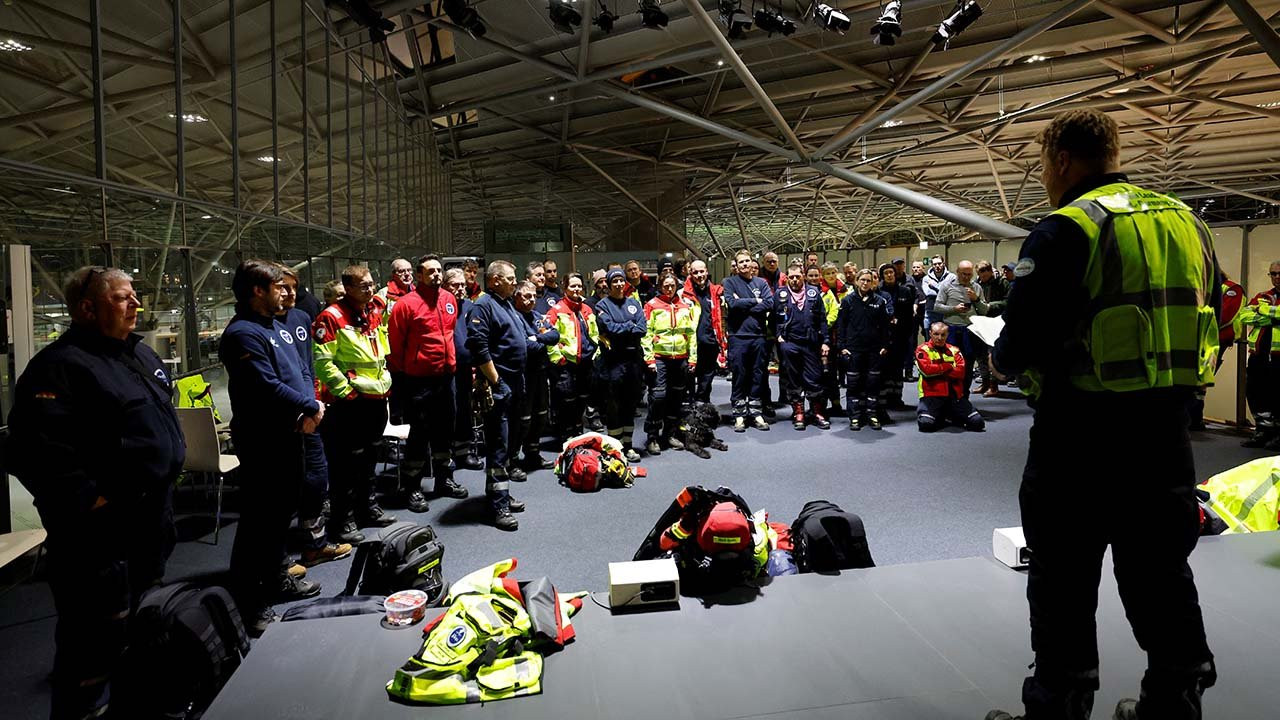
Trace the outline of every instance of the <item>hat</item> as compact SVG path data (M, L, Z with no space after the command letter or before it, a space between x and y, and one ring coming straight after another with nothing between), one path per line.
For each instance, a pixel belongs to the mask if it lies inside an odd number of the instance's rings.
M891 264L895 265L900 264L905 264L905 258L900 257L896 257L892 259Z
M622 270L617 268L614 268L607 271L606 277L607 281L611 283L614 277L620 277L625 278L625 275Z
M1015 263L1011 262L1010 262L1003 265L1002 268L1008 270L1013 271L1015 268Z
M591 279L592 285L593 285L600 280L606 278L606 271L602 269L598 269L592 272Z
M697 540L699 547L705 552L710 555L726 552L740 552L751 548L753 544L750 522L746 515L733 502L721 502L714 506L698 531Z

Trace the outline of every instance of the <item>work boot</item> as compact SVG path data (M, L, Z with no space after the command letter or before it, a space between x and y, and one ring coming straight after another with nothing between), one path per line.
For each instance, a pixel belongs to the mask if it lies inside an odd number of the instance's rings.
M300 565L304 567L303 577L305 575L305 567L310 567L321 563L345 558L351 553L352 545L345 543L340 544L327 544L320 548L302 551ZM290 567L290 574L293 574Z
M508 479L513 482L523 482L527 481L527 473L517 465L513 463L508 467L507 471Z
M744 433L746 430L746 421L745 417L739 416L734 419L733 431L737 433Z
M348 521L335 531L331 529L328 534L328 539L335 544L358 544L364 541L365 537L353 521Z
M1138 701L1130 698L1120 700L1113 713L1113 720L1138 720L1137 707Z
M460 485L451 477L443 477L436 480L435 496L440 497L448 497L456 499L462 499L467 498L469 494L468 490Z
M405 505L408 510L414 513L426 513L429 509L429 505L423 493L419 490L415 489L405 496Z
M316 583L284 573L281 577L276 596L277 602L288 602L313 597L321 593L321 586Z
M287 569L288 574L295 577L302 578L306 576L307 572L307 567L297 563L292 563Z
M517 519L514 517L509 509L504 508L497 511L495 515L494 524L498 529L505 531L517 531L519 526Z
M755 415L752 420L754 429L768 431L770 428L769 424L762 415Z
M397 521L396 516L386 513L378 504L373 504L364 515L357 519L357 524L362 527L385 527L390 525Z
M776 411L773 407L771 403L765 403L762 408L762 413L765 418L772 419L776 419Z
M1266 446L1273 440L1273 434L1269 428L1256 427L1250 437L1241 443L1241 446L1247 448L1261 448Z
M829 430L831 425L824 413L824 402L820 399L812 399L810 407L810 414L814 422L821 430Z
M851 416L849 419L849 429L852 431L859 431L861 428L861 421L859 417L855 416Z
M874 430L882 430L882 424L880 419L877 415L872 415L868 420L870 427Z
M798 431L803 431L805 428L805 416L802 402L793 402L792 405L793 415L792 419L793 423L793 428Z
M473 470L480 470L484 469L484 461L472 451L464 455L460 455L455 458L455 463L459 468Z
M525 511L526 507L525 503L509 497L508 500L508 509L513 513L521 513Z
M649 436L645 445L645 450L648 455L653 456L661 455L661 449L659 441L656 436Z
M533 450L525 449L524 456L519 466L529 472L545 469L549 469L554 467L554 462L543 458L537 450Z
M696 446L686 446L686 450L694 454L698 457L704 459L711 459L711 454L704 448Z
M273 607L267 606L255 612L246 615L245 630L250 637L256 639L261 637L268 625L281 619L274 611Z
M686 448L685 444L680 440L672 435L669 435L665 437L664 441L667 447L673 450L681 450Z
M635 463L640 462L642 458L636 450L629 445L623 447L623 453L626 460L630 463Z

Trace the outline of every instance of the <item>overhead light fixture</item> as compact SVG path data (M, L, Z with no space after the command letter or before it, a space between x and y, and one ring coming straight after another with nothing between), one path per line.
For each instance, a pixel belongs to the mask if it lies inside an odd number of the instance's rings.
M12 39L0 40L0 51L7 52L26 52L32 50L32 48Z
M600 7L600 14L594 19L594 23L606 33L611 32L615 21L618 19L616 15L612 13L604 3L604 0L598 0Z
M1035 54L1027 58L1024 62L1029 64L1047 61L1049 58L1043 55Z
M577 7L577 0L549 0L548 12L554 27L561 32L573 34L575 28L581 25L582 16Z
M851 28L851 22L848 16L839 10L829 5L820 3L816 7L814 18L817 25L825 30L838 33L843 35Z
M442 0L442 8L452 22L474 37L480 37L485 34L486 28L476 10L468 4L467 0Z
M757 10L754 17L756 26L770 35L777 34L788 36L794 33L796 29L794 22L779 13L766 9Z
M1130 92L1131 88L1127 86L1122 86L1106 91L1110 94L1122 94Z
M203 123L208 122L208 118L196 113L185 113L182 115L184 122L193 124L198 123ZM173 113L169 113L168 116L171 119L176 119L177 115Z
M936 49L947 49L951 41L966 29L984 13L977 0L957 0L957 3L948 17L942 21L932 39Z
M202 215L200 219L204 220L208 220L212 219L212 215L204 214L206 215Z
M642 17L642 23L646 28L653 29L658 29L665 28L668 24L669 20L667 15L660 8L660 0L639 0L638 5L638 12Z
M716 64L718 67L722 67L724 64L724 60L722 59L717 59Z
M277 158L270 155L266 155L262 156L258 156L256 159L261 162L270 163L277 162Z
M1280 101L1274 101L1266 103L1262 104L1256 106L1263 109L1270 109L1280 107Z
M548 97L548 101L553 102L557 99L555 95L549 95Z
M899 120L890 120L885 122L880 126L883 128L890 128L902 125L903 121Z
M76 191L72 190L69 186L57 187L49 186L44 189L51 191L64 194L77 194Z
M880 45L894 45L902 33L901 24L901 0L891 0L885 6L879 19L872 25L870 33L873 37L873 43Z
M742 9L740 4L734 0L720 0L718 7L721 20L727 29L727 37L732 40L741 39L752 26L752 17Z
M929 245L927 240L920 240L918 246L920 250L928 250Z
M373 8L368 0L326 0L326 5L335 5L346 12L349 18L361 26L368 29L371 42L375 44L380 44L386 41L386 33L394 31L396 27L395 23L385 18L379 10Z

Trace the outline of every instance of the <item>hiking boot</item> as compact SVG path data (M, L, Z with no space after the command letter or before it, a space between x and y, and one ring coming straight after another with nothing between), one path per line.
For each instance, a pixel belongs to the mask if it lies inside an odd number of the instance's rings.
M517 520L507 508L497 511L494 521L494 525L499 529L505 531L514 531L518 530L519 525Z
M511 513L521 513L525 511L526 507L524 502L509 498L508 501L508 508Z
M626 460L630 463L636 463L641 461L641 457L635 449L629 446L625 446L623 449L623 453Z
M793 424L793 428L798 431L803 431L805 428L805 416L802 402L792 403L792 408L793 414L792 418Z
M762 413L765 418L772 419L776 419L776 410L772 406L772 404L767 403L763 404Z
M246 614L245 630L249 636L255 639L261 637L268 625L281 619L274 611L273 607L267 606L254 613Z
M423 493L419 490L414 490L406 496L405 504L407 509L414 513L426 513L429 509L429 505Z
M985 720L1023 720L1022 716L1013 716L1002 710L993 710L986 715Z
M482 459L477 456L474 452L470 452L463 456L459 456L454 460L458 468L473 470L480 470L484 469L484 463Z
M452 477L449 477L437 480L436 485L435 495L439 497L448 497L456 499L463 499L469 496L468 490L460 485Z
M396 522L396 517L386 512L379 506L375 504L369 508L366 514L357 518L357 525L361 527L386 527Z
M877 416L873 416L869 418L869 424L872 429L877 430L882 430L882 425L881 421Z
M737 433L744 433L746 430L746 421L745 417L740 416L735 418L733 427L733 431Z
M306 567L310 567L321 563L346 558L350 553L353 547L349 544L344 543L340 544L327 544L320 548L303 551L299 562L304 568L304 576Z
M814 423L821 429L825 430L830 429L830 423L825 414L824 401L820 399L818 400L811 400L810 411L810 417Z
M757 415L753 417L752 423L755 429L763 431L767 431L771 428L769 424L762 415Z
M856 417L851 417L849 420L849 429L852 431L859 431L862 427L860 419Z
M297 563L292 563L286 570L288 574L294 577L301 578L305 577L307 573L307 567Z
M330 542L337 544L358 544L364 541L365 537L353 521L348 521L336 532L332 530L327 534Z
M681 450L686 448L685 444L677 438L673 436L669 436L664 439L667 447L673 450Z
M1125 698L1118 703L1114 711L1113 720L1138 720L1137 707L1138 701L1130 698Z
M279 587L276 596L277 602L288 602L313 597L321 593L321 586L316 583L284 573L281 578Z
M646 441L645 450L648 455L653 456L661 455L661 448L658 439L655 437L651 437Z

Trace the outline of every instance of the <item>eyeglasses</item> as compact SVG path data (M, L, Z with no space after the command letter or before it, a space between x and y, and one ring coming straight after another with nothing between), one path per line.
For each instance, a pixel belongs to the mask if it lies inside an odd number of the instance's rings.
M1272 271L1268 273L1271 277L1280 277L1280 272L1279 272Z
M370 281L361 283L356 286L362 289L372 289L377 287L377 283Z

